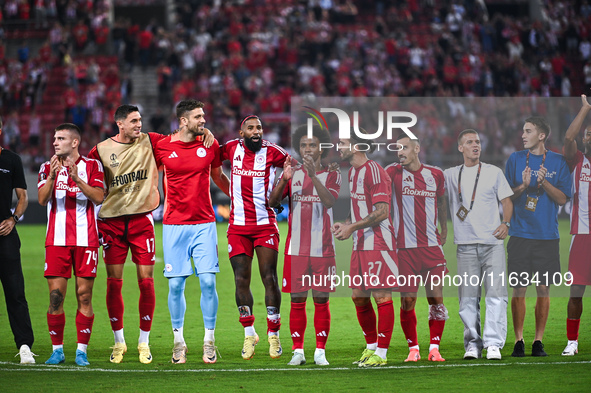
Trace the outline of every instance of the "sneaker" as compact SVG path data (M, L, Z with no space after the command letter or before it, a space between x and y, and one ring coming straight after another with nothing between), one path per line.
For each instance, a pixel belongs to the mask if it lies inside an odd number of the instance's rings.
M171 360L172 364L182 364L186 363L186 355L188 351L188 347L184 344L186 343L178 342L174 344L173 350L173 354Z
M578 340L570 341L570 339L567 345L562 353L562 356L573 356L578 353Z
M441 355L438 348L434 348L429 352L428 357L428 361L440 362L444 362L445 360Z
M38 356L33 353L28 345L22 345L19 350L19 353L15 356L20 356L20 363L23 364L35 364L35 361L34 356Z
M501 354L499 347L495 346L489 346L487 349L487 359L492 360L501 360L502 357Z
M532 356L543 357L545 357L549 355L544 351L544 347L543 343L539 340L536 340L532 345Z
M112 352L112 353L110 357L110 362L115 363L121 363L123 356L126 352L127 351L127 347L125 343L115 343L115 344L112 348L111 346Z
M360 367L376 367L383 366L387 364L387 359L384 359L374 353L364 362L357 365Z
M77 348L76 353L75 363L80 366L86 366L90 365L90 364L87 359L87 353L84 352L78 349Z
M326 359L325 352L325 350L321 350L317 348L314 355L314 361L316 365L322 366L326 366L330 364Z
M217 357L216 350L217 352L217 347L215 346L213 341L206 341L208 342L204 342L203 349L203 359L204 363L212 364L217 362Z
M463 357L463 359L468 360L477 359L481 358L481 352L475 347L469 347L467 351L465 353Z
M297 352L294 351L293 354L292 359L286 364L293 366L303 365L307 363L306 362L304 354Z
M419 349L413 348L414 349L410 349L409 354L406 360L403 361L405 362L416 362L420 360L420 354Z
M57 365L65 362L65 356L63 352L63 348L58 348L53 351L50 357L45 363L46 364Z
M252 358L255 352L255 347L258 343L259 341L259 337L255 332L255 336L246 336L244 340L244 343L242 351L242 356L244 360L248 360Z
M372 350L365 348L359 360L356 361L351 364L355 364L360 365L368 360L375 352L375 350Z
M280 342L279 336L275 335L269 335L268 338L269 346L270 344L269 351L270 357L274 359L279 358L282 354L282 348Z
M515 343L515 344L513 352L511 356L514 357L524 357L525 355L525 347L523 339L520 340Z
M148 364L152 362L152 357L148 343L141 343L139 344L138 345L139 357L139 361L144 364Z

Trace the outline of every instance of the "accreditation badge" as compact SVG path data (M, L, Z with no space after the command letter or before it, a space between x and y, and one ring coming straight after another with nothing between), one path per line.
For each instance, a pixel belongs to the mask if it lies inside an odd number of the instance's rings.
M469 212L468 208L467 210L463 205L461 205L456 214L458 218L462 221L464 221L467 216L467 215Z
M531 197L527 197L525 207L525 209L531 211L531 212L535 212L538 200L538 198Z

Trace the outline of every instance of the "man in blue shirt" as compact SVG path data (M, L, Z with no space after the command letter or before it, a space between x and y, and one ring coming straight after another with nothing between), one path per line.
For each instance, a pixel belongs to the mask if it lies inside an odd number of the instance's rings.
M558 214L558 207L565 204L571 195L571 179L568 165L562 155L546 150L545 143L551 131L547 121L540 117L531 117L525 120L522 137L525 149L512 154L506 164L505 175L514 193L513 197L514 211L509 232L511 237L507 246L509 283L513 289L511 306L515 336L515 345L512 357L525 357L525 345L523 339L523 329L526 310L525 294L530 283L536 284L537 299L535 309L536 326L534 341L532 347L532 356L547 356L542 343L543 335L549 312L549 287L553 280L555 273L560 273Z

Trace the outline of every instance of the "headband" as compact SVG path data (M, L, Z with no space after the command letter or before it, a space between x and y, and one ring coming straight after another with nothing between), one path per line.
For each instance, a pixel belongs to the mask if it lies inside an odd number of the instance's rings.
M258 116L254 115L249 115L247 116L241 121L240 125L240 129L241 129L243 125L247 120L251 119L255 118L253 119L258 119L260 120Z

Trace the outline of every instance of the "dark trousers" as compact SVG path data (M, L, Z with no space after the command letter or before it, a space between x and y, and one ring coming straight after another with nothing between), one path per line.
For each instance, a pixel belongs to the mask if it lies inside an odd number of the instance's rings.
M10 325L12 330L17 348L25 344L32 348L34 337L29 313L28 304L25 297L25 288L20 257L20 240L16 228L7 236L0 236L0 280L2 283Z

